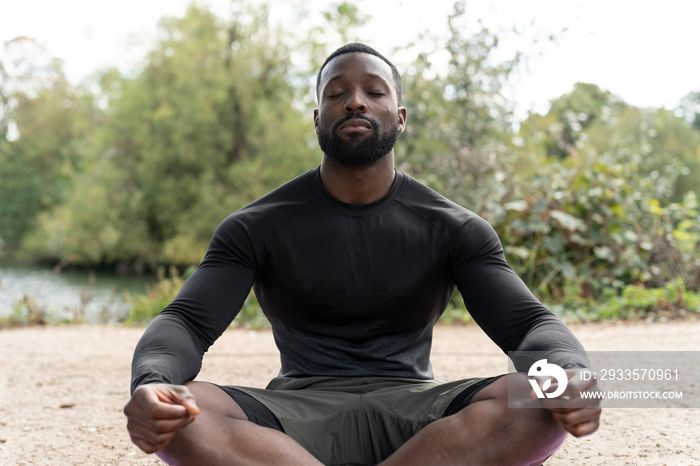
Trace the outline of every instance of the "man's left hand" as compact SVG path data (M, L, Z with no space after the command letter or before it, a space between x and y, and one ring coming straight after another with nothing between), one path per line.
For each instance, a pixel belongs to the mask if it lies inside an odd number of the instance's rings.
M587 380L581 380L580 371L570 370L567 372L568 382L567 387L563 394L555 399L541 399L542 407L550 411L554 419L560 423L566 431L577 437L581 437L592 434L598 429L601 412L600 399L595 397L585 398L580 397L582 392L599 392L595 379ZM562 400L567 400L563 407Z

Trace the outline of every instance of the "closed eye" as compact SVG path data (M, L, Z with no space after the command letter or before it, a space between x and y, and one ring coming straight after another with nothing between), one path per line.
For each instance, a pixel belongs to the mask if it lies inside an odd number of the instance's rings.
M365 91L370 95L376 95L380 96L386 94L386 90L381 87L374 87L372 88L365 88Z

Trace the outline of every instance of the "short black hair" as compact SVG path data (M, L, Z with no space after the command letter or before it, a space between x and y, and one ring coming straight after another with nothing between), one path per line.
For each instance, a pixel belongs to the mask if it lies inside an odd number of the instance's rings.
M320 96L320 84L322 71L329 62L336 57L348 53L364 53L376 56L381 59L390 66L392 73L395 88L397 96L397 102L400 104L402 96L402 85L400 73L394 64L373 48L364 44L358 43L349 43L339 48L329 55L321 67L318 73L316 83L316 88L317 100Z

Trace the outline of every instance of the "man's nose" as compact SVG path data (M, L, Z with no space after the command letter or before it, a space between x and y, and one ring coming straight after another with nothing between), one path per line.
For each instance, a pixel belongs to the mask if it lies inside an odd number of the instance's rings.
M346 113L366 112L367 108L366 102L364 98L363 94L359 89L348 94L347 100L345 103L345 109Z

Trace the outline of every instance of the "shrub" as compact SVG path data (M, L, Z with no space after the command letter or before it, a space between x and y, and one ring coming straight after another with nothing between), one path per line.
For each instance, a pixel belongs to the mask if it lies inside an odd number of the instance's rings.
M135 325L148 323L164 309L175 297L184 283L184 279L179 274L176 268L171 267L169 271L169 276L165 277L163 268L159 268L157 272L158 280L146 289L145 293L134 295L128 292L125 293L125 298L132 306L125 323L129 325Z
M179 274L176 268L170 267L169 276L165 277L163 269L158 269L158 279L155 284L147 288L146 293L134 295L126 292L126 300L133 306L128 315L125 323L129 325L136 325L148 323L160 313L175 297L184 283L186 276L190 275L194 268L190 268L183 275ZM239 314L234 321L235 327L254 328L262 328L270 325L260 308L255 296L252 292L245 301Z

